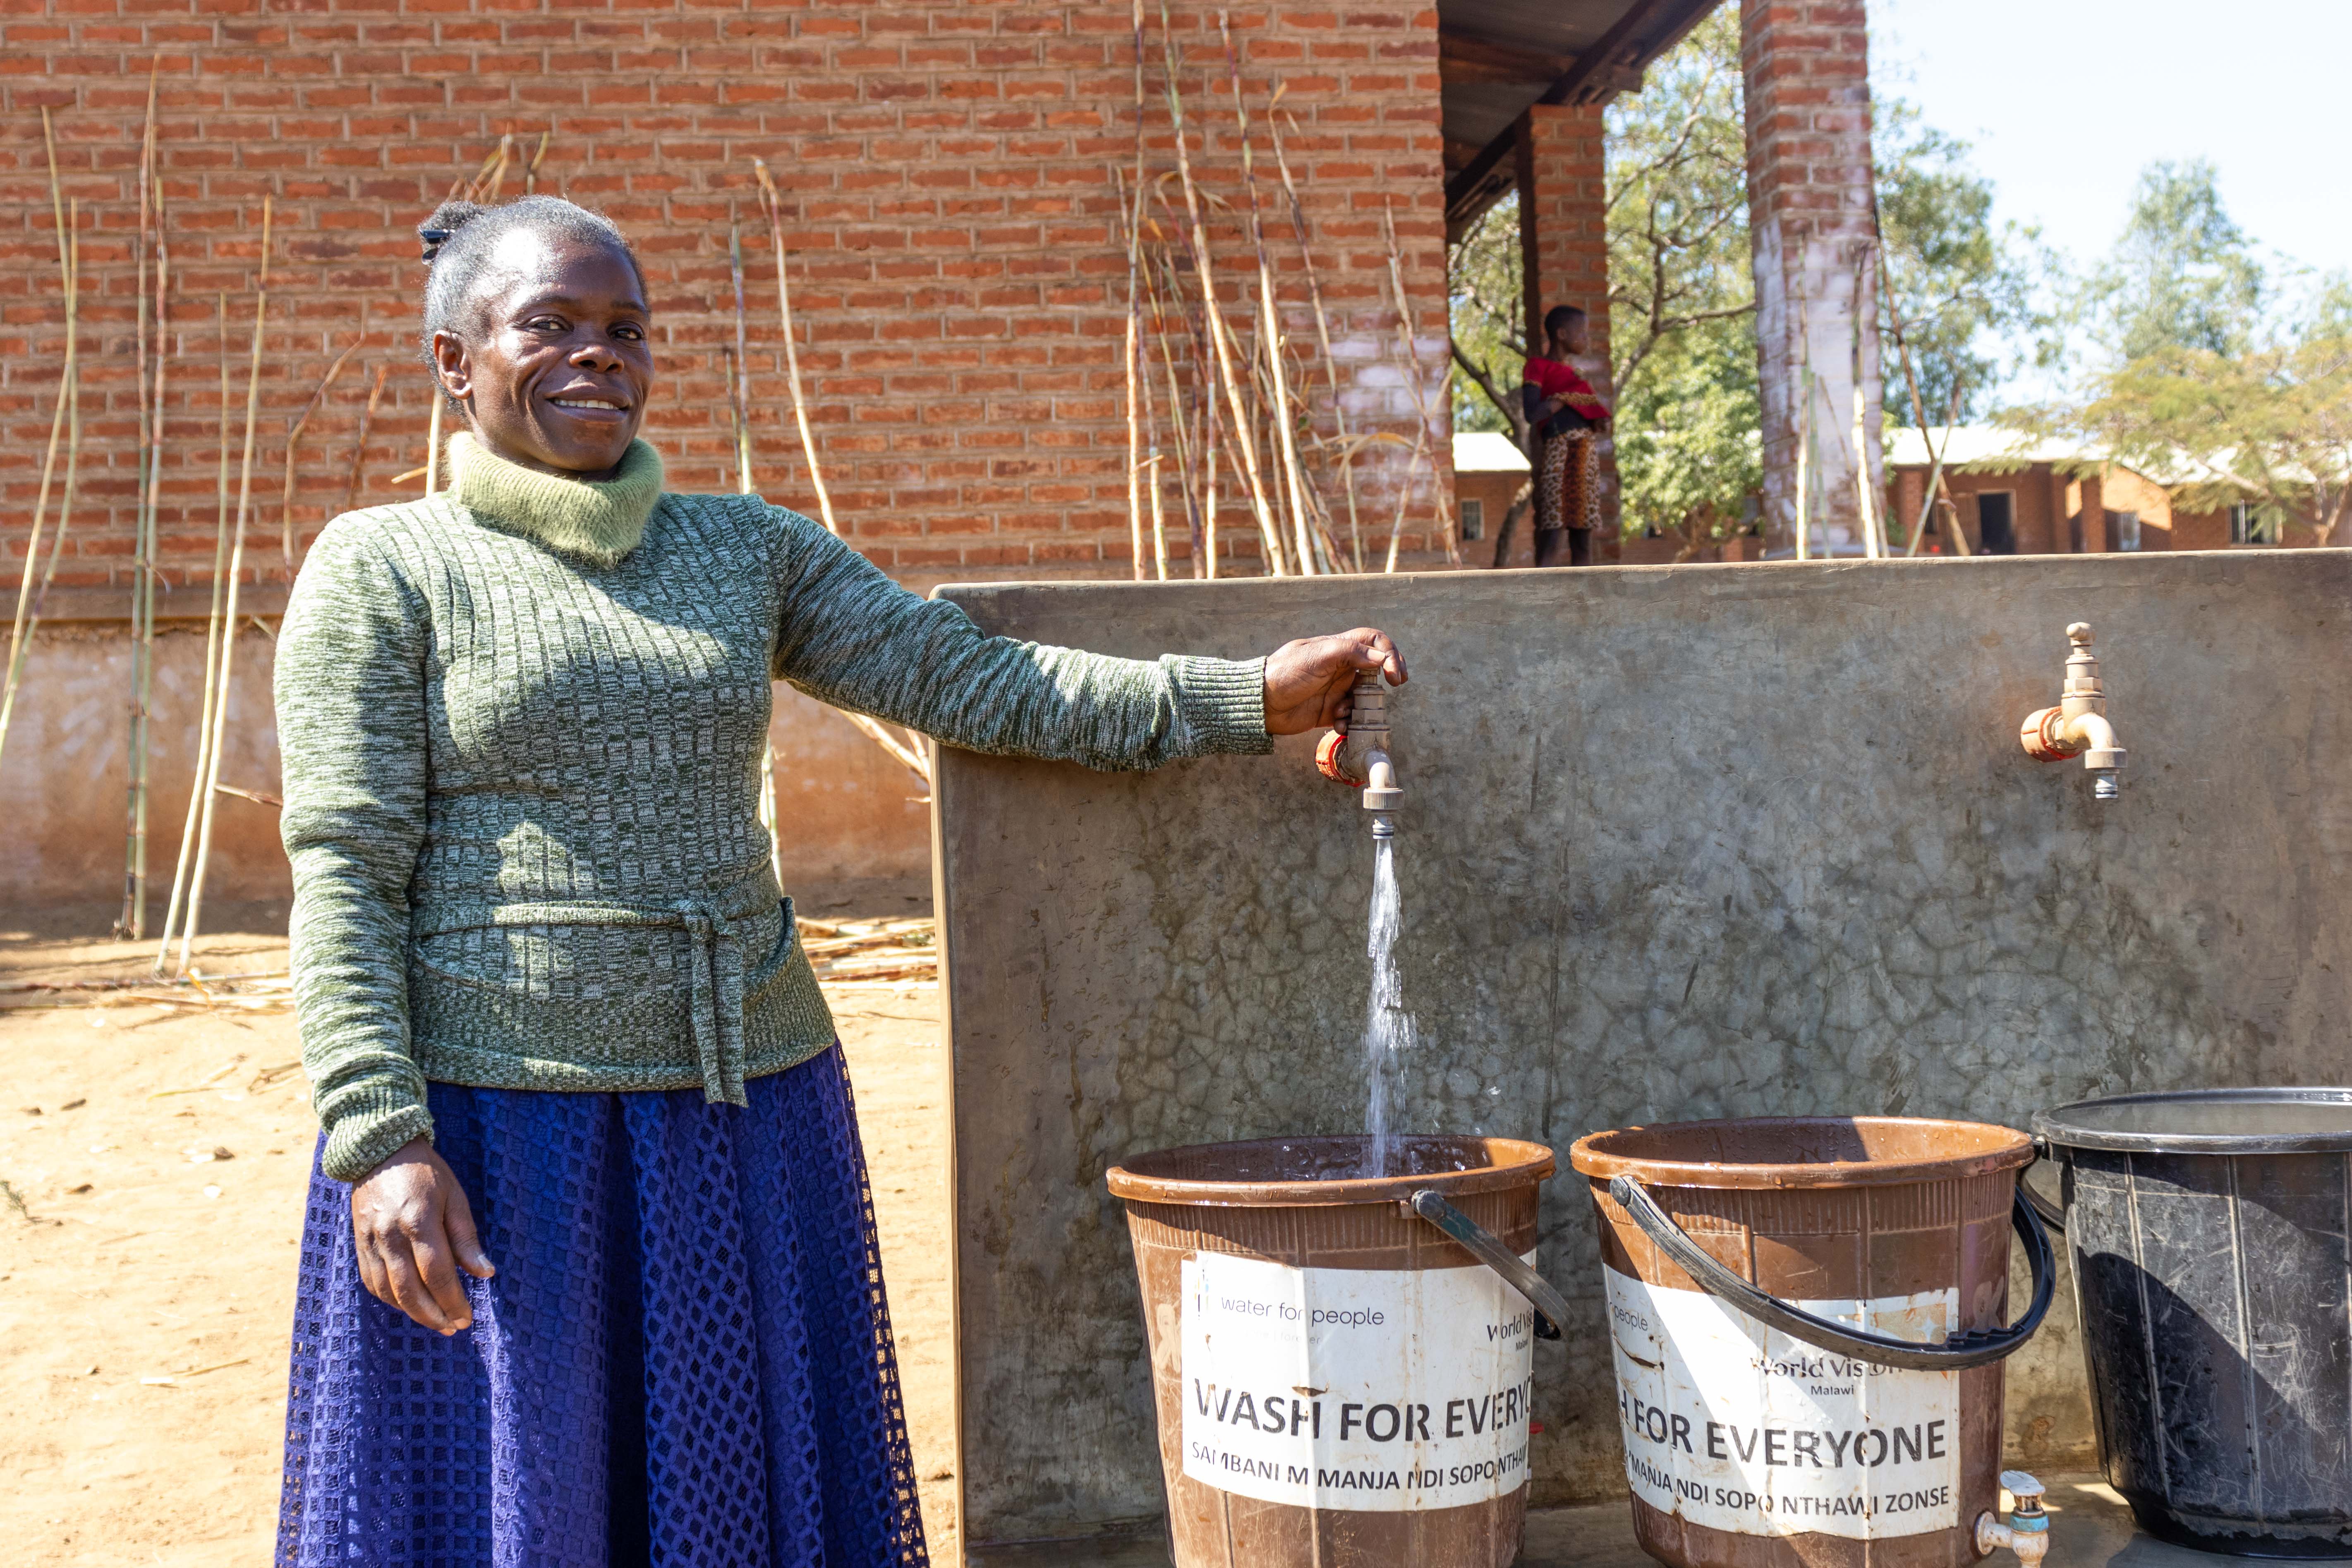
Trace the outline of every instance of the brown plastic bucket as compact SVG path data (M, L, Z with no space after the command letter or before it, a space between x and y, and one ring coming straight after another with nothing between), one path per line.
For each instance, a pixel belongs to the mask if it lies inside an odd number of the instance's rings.
M1549 1328L1472 1247L1482 1247L1516 1269L1535 1247L1539 1184L1555 1170L1553 1152L1536 1143L1475 1137L1407 1136L1391 1140L1386 1176L1365 1178L1367 1138L1302 1138L1181 1148L1140 1156L1108 1173L1109 1189L1126 1204L1144 1306L1176 1568L1505 1568L1517 1554L1524 1529L1532 1338ZM1439 1225L1459 1226L1472 1244L1454 1241Z
M2023 1345L2049 1309L2053 1268L2046 1235L2017 1194L2018 1173L2036 1157L2025 1133L1979 1123L1895 1118L1792 1118L1707 1121L1603 1131L1578 1141L1570 1153L1596 1204L1627 1470L1640 1545L1669 1568L1962 1568L1979 1560L1974 1525L1999 1503L2003 1357ZM2033 1301L2016 1326L2005 1324L2011 1229L2025 1242L2034 1279Z

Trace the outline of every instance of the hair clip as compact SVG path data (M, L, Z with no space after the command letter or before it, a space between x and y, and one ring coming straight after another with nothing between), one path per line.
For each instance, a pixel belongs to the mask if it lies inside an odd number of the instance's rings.
M452 236L454 230L433 228L419 230L419 237L422 242L422 260L428 265L435 260L437 251Z

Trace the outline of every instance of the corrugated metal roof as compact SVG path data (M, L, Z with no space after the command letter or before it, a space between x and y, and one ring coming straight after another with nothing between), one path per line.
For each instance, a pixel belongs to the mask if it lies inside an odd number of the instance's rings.
M1641 72L1717 6L1720 0L1439 0L1440 68L1450 234L1455 235L1510 186L1509 133L1520 115L1535 103L1604 102L1617 91L1638 86Z
M1642 0L1438 0L1440 32L1562 56L1576 56L1595 43ZM1501 134L1550 86L1547 79L1523 82L1447 82L1443 92L1444 134L1448 140L1477 149Z

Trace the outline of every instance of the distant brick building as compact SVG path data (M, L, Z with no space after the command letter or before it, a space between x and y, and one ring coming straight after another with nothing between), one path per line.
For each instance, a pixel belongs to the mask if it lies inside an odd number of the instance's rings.
M2073 444L2030 441L1998 426L1963 426L1934 432L1953 510L1938 507L1922 543L1922 553L1954 553L1948 536L1956 518L1970 553L2033 554L2309 546L2314 541L2306 529L2273 527L2253 507L2242 504L2206 512L2176 509L2165 481ZM1920 513L1931 469L1927 444L1915 428L1890 431L1886 446L1890 531L1905 542Z

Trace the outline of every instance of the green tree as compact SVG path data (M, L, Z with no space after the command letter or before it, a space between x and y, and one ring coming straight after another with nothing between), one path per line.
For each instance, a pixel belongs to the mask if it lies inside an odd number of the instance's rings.
M2093 337L2116 363L2127 363L2172 348L2232 357L2249 351L2261 339L2270 291L2267 276L2247 237L2228 214L2210 163L2198 159L2183 165L2159 161L2143 171L2122 233L2111 255L2091 275L2084 294Z
M2277 538L2279 523L2298 524L2316 544L2330 544L2352 513L2352 282L2340 276L2323 279L2300 310L2293 310L2223 203L2210 165L2156 163L2144 172L2115 251L2091 274L2085 321L2101 353L2067 395L2047 405L2012 411L2007 421L2036 435L2073 439L2091 452L2164 479L2176 505L2194 511L2250 505Z
M1874 152L1885 284L1879 300L1887 417L1894 423L1964 423L1983 410L2007 371L2000 339L2047 327L2034 302L2037 283L2055 265L2034 230L1992 223L1993 188L1968 164L1969 144L1924 124L1913 105L1887 97L1874 104Z
M2307 531L2315 545L2328 546L2352 512L2352 334L2323 317L2294 340L2228 353L2169 344L2093 376L2080 399L2025 413L2015 421L2039 434L2069 437L2101 456L2166 479L2174 503L2187 510L2209 511L2233 505L2252 505L2268 523L2292 522Z

